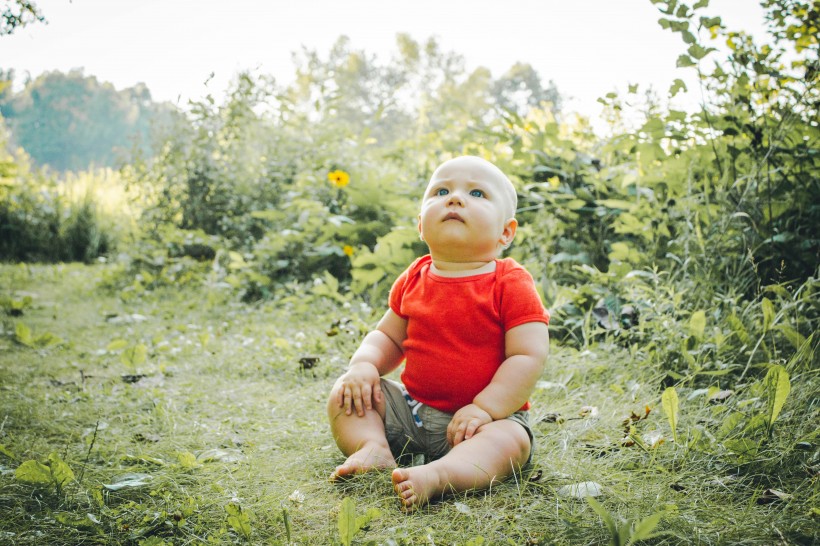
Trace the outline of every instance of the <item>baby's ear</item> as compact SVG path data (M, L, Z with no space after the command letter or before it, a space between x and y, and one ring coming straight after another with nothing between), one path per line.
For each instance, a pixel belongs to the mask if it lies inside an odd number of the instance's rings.
M419 234L419 239L423 241L423 236L421 222L421 215L420 213L417 217L417 227Z
M514 239L518 224L516 218L510 218L505 222L503 231L501 237L499 241L502 245L506 247L510 245Z

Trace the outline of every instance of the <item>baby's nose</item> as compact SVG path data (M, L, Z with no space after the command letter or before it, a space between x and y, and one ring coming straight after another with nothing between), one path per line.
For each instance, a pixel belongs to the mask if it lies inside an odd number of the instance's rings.
M460 194L460 192L454 191L449 194L448 195L449 199L448 200L448 205L450 204L459 205L463 205L463 200Z

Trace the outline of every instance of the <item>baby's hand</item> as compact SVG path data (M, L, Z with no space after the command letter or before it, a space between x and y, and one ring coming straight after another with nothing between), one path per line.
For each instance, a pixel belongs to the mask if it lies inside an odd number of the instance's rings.
M470 439L475 433L479 427L493 421L492 417L485 411L475 404L470 404L463 407L456 412L450 422L447 429L447 437L449 445L454 446L465 440Z
M372 410L374 402L381 402L382 396L379 372L373 364L363 362L352 365L349 370L338 379L334 387L337 402L339 407L344 407L345 413L350 416L355 408L357 416L364 416L366 410Z

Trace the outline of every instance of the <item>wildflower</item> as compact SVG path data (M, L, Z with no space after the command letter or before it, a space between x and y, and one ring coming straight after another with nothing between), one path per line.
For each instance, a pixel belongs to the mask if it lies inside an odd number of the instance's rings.
M344 254L350 257L352 256L354 252L354 248L350 245L345 245L342 250Z
M336 170L328 173L328 179L332 185L338 188L342 188L348 185L350 180L349 174L344 171Z

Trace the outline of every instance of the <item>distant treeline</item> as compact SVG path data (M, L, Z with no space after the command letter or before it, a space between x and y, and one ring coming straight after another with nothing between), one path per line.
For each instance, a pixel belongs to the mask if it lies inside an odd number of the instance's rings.
M167 123L177 111L171 104L153 102L149 89L143 84L121 90L116 90L112 84L98 81L96 77L85 75L82 70L73 70L68 73L48 72L25 82L23 89L18 92L13 91L14 71L0 72L0 112L11 133L11 145L24 148L36 164L61 171L86 169L91 165L103 167L112 167L129 160L135 154L151 154L151 129L158 124Z
M287 87L275 85L268 98L269 108L288 110L284 102L316 102L316 110L328 108L336 118L366 129L379 139L395 140L399 136L409 137L406 131L420 115L436 115L440 126L448 124L452 116L481 118L494 109L523 112L546 101L559 110L561 99L555 84L543 85L539 74L528 64L518 63L496 79L484 67L465 75L463 57L441 51L434 38L420 44L401 34L398 39L400 63L385 63L362 51L353 50L347 38L341 37L326 60L315 52L303 49L297 69L297 81ZM93 167L118 167L131 162L138 156L149 157L156 152L152 144L162 139L185 115L177 106L167 102L155 102L145 83L119 90L80 69L67 72L48 72L26 81L21 90L14 92L15 72L0 70L0 114L9 132L10 146L23 148L36 165L60 171L76 171ZM430 112L431 103L421 104L418 97L429 94L430 88L439 90L438 112ZM187 107L194 110L202 105L192 101ZM211 96L203 98L203 103L215 104Z

